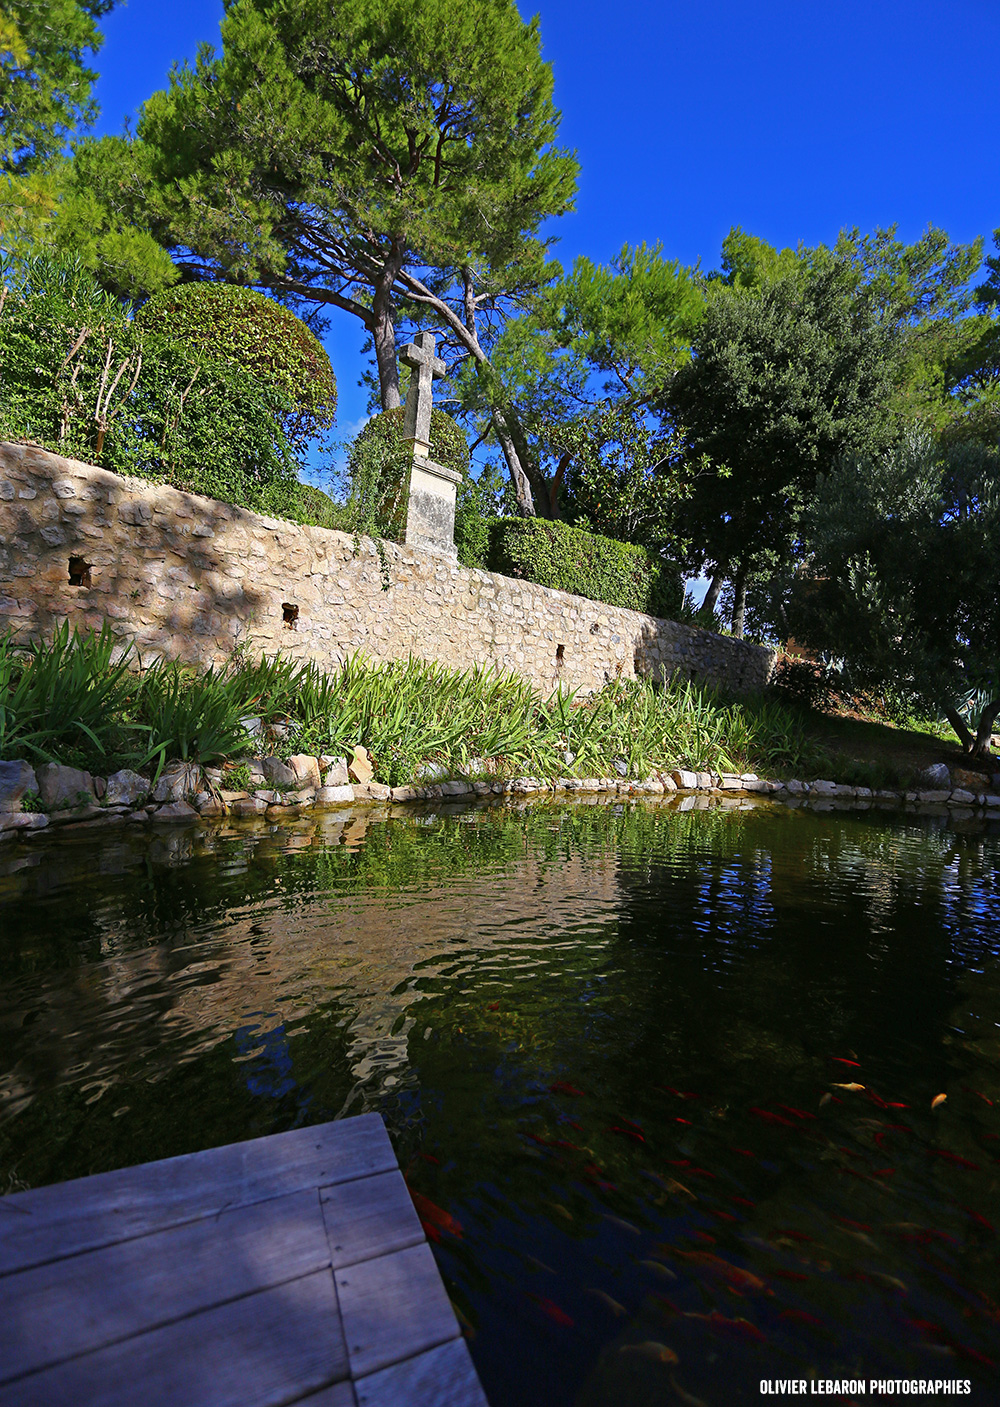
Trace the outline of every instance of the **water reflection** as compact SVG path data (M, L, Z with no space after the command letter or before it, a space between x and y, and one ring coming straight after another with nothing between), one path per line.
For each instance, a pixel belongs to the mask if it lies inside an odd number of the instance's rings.
M447 815L310 819L280 831L263 827L26 845L0 853L0 1187L28 1186L374 1108L384 1113L413 1186L463 1224L435 1247L453 1297L475 1331L472 1347L493 1405L679 1401L670 1382L712 1404L757 1401L759 1377L823 1375L973 1377L980 1402L995 1388L990 1350L1000 1318L992 1208L1000 1150L997 830L933 820L738 804L694 806L603 804L494 813L456 807ZM662 1341L681 1361L668 1365L634 1345Z

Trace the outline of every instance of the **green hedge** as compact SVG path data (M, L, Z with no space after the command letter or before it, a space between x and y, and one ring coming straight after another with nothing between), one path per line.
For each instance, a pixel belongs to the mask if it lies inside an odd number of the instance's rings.
M683 589L679 570L669 564L658 562L642 547L609 539L557 521L537 519L499 519L491 524L488 563L489 570L598 601L665 618L675 617L683 602Z

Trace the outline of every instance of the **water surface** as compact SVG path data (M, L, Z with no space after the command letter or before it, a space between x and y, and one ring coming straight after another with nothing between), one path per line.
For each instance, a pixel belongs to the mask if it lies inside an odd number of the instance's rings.
M760 1378L971 1378L975 1403L999 1402L1000 1274L997 1257L1000 1109L1000 830L984 823L760 805L686 811L645 803L306 821L287 826L32 842L0 851L0 1189L14 1190L375 1109L383 1114L411 1187L447 1215L429 1222L435 1253L493 1407L683 1403L685 1392L714 1407L760 1401ZM677 1354L677 1366L657 1361L649 1341Z

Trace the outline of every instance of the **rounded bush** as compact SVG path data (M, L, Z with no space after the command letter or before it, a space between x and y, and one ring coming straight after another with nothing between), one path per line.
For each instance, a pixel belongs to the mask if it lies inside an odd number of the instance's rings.
M282 418L282 428L291 443L298 445L334 424L337 401L336 380L328 355L310 329L292 312L260 293L237 285L203 282L181 285L154 296L136 314L135 323L146 333L167 337L203 352L209 360L235 363L288 404L289 410Z

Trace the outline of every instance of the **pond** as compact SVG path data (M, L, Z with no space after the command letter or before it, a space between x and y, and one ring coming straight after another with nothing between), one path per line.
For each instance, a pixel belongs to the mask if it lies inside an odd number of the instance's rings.
M1000 962L999 825L877 812L825 813L748 801L685 811L664 803L543 806L388 817L328 815L287 825L33 841L0 852L0 1189L10 1191L367 1111L381 1112L418 1203L492 1407L757 1403L761 1378L969 1379L976 1403L999 1401Z

